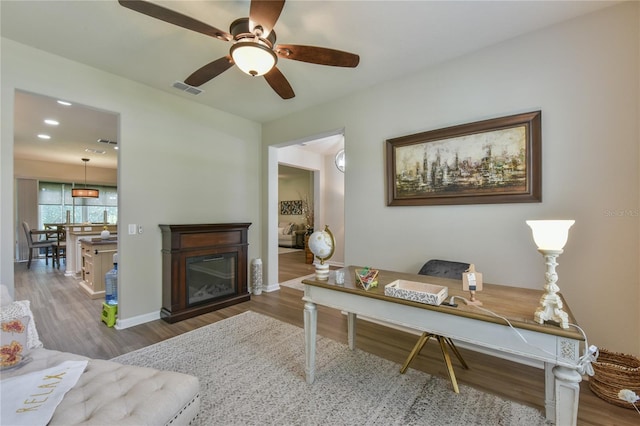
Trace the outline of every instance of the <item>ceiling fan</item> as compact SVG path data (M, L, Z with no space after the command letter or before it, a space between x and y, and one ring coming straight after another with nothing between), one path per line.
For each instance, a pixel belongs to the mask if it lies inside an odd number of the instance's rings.
M229 33L192 18L153 3L142 0L118 0L122 6L157 19L225 41L233 41L229 54L207 64L194 72L183 81L190 86L200 86L221 74L235 64L244 72L253 76L263 76L272 89L283 99L291 99L296 95L286 78L276 66L278 58L294 60L316 64L352 68L359 64L359 55L322 47L287 44L276 44L276 35L273 29L283 9L285 0L251 0L249 17L236 19L230 26Z

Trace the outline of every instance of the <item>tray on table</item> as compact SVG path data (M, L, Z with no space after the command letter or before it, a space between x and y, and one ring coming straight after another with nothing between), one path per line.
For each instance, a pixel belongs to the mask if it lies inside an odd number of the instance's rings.
M426 283L398 279L385 286L385 295L387 296L434 305L439 305L447 299L448 295L448 288L443 286Z

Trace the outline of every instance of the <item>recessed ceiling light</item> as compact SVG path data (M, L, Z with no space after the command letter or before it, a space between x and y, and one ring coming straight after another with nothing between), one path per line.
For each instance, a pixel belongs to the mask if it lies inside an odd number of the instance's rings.
M70 106L73 105L69 102L61 100L58 100L57 103L65 106Z
M43 139L47 139L45 140L51 139L51 136L46 134L38 134L38 138Z
M59 125L59 122L53 119L45 119L44 122L49 125L55 126Z

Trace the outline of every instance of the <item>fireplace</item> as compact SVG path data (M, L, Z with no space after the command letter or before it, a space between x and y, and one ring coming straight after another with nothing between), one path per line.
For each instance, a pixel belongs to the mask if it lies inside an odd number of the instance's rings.
M187 297L187 303L190 306L227 296L236 292L237 284L236 270L237 260L235 253L224 253L220 255L210 255L186 257L186 284L188 292Z
M159 225L162 231L163 281L163 304L160 317L171 323L251 299L247 287L247 241L248 223L232 223L226 224L177 225Z

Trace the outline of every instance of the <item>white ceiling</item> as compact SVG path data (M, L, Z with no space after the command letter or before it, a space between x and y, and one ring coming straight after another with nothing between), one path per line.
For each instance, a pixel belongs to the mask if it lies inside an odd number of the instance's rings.
M267 122L315 105L327 102L380 83L398 78L508 39L617 3L611 1L288 1L275 27L277 42L327 47L359 54L361 62L356 69L321 66L289 60L279 60L278 66L293 87L297 97L283 101L261 77L250 77L234 67L200 87L205 92L196 96L181 92L171 86L176 81L181 81L204 64L226 55L231 44L151 18L123 7L115 0L55 1L19 1L1 0L0 4L1 36L209 106L259 122ZM155 1L163 6L225 30L235 18L248 16L250 0L225 1ZM20 133L20 123L16 123L16 133Z
M15 97L14 116L14 158L83 165L82 158L89 158L88 167L117 168L117 144L98 143L98 138L117 143L118 127L118 115L82 105L74 104L67 106L59 105L56 99L17 90ZM51 126L44 123L44 119L54 119L60 123L56 126ZM48 134L52 139L45 140L38 138L38 134ZM92 150L102 151L104 153L94 152Z

